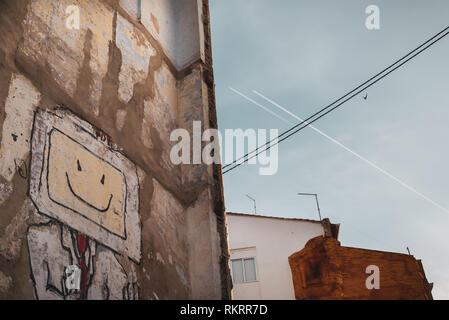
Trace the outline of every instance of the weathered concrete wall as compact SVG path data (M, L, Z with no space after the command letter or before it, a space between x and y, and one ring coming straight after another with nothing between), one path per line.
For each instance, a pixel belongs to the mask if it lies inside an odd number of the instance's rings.
M426 278L421 262L412 256L403 254L344 247L334 238L318 237L311 240L306 244L305 248L289 257L289 261L293 279L296 299L301 300L414 300L425 300L432 299L431 287ZM371 266L377 266L379 272L375 274L371 269L366 269ZM378 277L378 286L374 288L370 285L375 283L373 276ZM366 284L368 278L370 289Z
M138 1L126 0L0 0L0 157L0 298L5 299L218 299L230 297L230 287L221 174L219 166L195 165L176 166L170 162L170 133L178 127L192 131L192 121L201 121L204 129L217 126L215 110L207 1L141 1L142 7L137 7ZM69 290L65 284L68 265L78 265L82 271L81 290ZM80 30L66 28L69 5L78 6L80 14Z
M166 0L162 1L158 0L119 0L120 4L131 17L141 22L155 39L160 43L163 50L178 70L182 69L201 57L204 61L205 56L204 47L204 39L203 34L204 25L201 20L204 16L202 10L203 0Z
M141 20L143 25L149 30L153 37L159 41L168 57L172 60L176 68L180 69L184 68L194 61L200 58L200 52L201 48L200 41L200 18L201 12L198 11L198 4L202 2L197 0L190 1L180 0L167 0L163 1L157 0L142 0L142 15Z

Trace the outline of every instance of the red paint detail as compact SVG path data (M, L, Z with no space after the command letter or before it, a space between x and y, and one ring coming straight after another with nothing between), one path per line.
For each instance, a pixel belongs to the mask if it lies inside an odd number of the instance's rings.
M78 234L77 236L78 244L78 249L81 257L83 255L86 249L86 236L82 234Z
M88 272L84 257L83 256L80 260L81 276L81 286L82 298L83 300L87 298L87 274Z
M112 144L112 138L110 136L103 132L98 130L95 131L96 137L98 139L100 139L100 141L105 142L107 141L107 143L110 147Z
M83 300L87 298L87 289L88 269L85 260L85 253L87 246L87 239L85 235L78 233L77 238L78 252L79 250L80 259L79 264L80 262L81 276L81 288L82 298Z

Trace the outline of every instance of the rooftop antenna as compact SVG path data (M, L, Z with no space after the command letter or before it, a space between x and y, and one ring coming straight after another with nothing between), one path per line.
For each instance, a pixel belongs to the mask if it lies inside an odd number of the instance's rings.
M137 17L139 22L141 22L142 18L142 5L141 0L137 0Z
M410 247L406 247L409 255L411 255L409 248Z
M317 207L318 212L320 221L322 221L321 215L320 208L318 200L318 196L317 194L307 193L298 193L298 195L305 196L314 196L316 201Z
M256 200L250 196L248 195L245 196L254 202L254 213L257 214L256 204Z

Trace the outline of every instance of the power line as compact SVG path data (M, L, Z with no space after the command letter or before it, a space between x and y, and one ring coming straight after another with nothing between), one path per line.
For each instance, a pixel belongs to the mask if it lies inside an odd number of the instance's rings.
M439 36L445 32L449 30L449 26L444 29L404 56L396 61L392 64L354 89L317 112L305 120L301 122L279 135L278 138L281 137L297 128L298 127L319 114L345 98L362 87L381 75L389 69L393 67L397 64L411 55ZM263 147L267 145L276 140L277 139L273 139L264 145L260 146L232 163L227 165L222 168L224 169L234 164L234 163L243 159L250 154L257 151ZM449 33L446 33L441 37L422 50L412 57L413 58L444 37ZM407 62L412 59L408 59L408 60L401 64L399 67ZM369 86L361 90L362 91L366 90ZM373 82L370 86L374 84ZM356 95L360 93L359 91Z
M377 165L370 160L359 154L330 136L325 133L314 126L310 125L309 127L319 134L326 138L350 153L357 158L391 179L403 187L417 195L423 199L449 214L449 210L416 189L382 168ZM292 113L286 109L270 99L258 92L253 90L253 92L262 98L293 117L300 121L304 120ZM242 96L246 97L245 95Z
M284 141L303 129L336 109L364 91L378 82L417 56L448 35L449 26L438 33L410 52L357 87L335 101L320 110L305 120L301 122L284 132L276 138L271 140L229 164L223 167L223 169L231 167L222 173L225 174L231 171L259 155L259 150L266 147L263 151L268 151L272 147ZM247 157L256 151L256 154L248 158ZM238 163L241 159L246 159L242 162ZM331 107L337 103L337 106Z

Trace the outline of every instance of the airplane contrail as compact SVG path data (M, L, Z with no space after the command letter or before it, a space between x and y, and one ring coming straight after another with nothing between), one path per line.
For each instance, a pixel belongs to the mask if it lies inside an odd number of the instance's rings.
M375 169L396 182L402 186L420 197L436 207L448 213L449 213L449 210L427 196L415 189L415 188L404 182L392 174L381 168L366 158L352 150L338 141L317 128L313 126L277 103L258 92L253 90L254 93L276 107L285 112L294 118L306 124L312 129L318 133L342 148ZM233 89L234 93L235 92L249 101L253 102L254 100L248 97L237 90ZM257 102L256 105L263 106ZM262 108L265 110L268 108L264 107Z
M241 96L255 105L261 108L272 115L285 122L291 125L294 124L284 118L273 112L269 109L243 94L237 90L231 87L229 87L230 90L237 94Z

